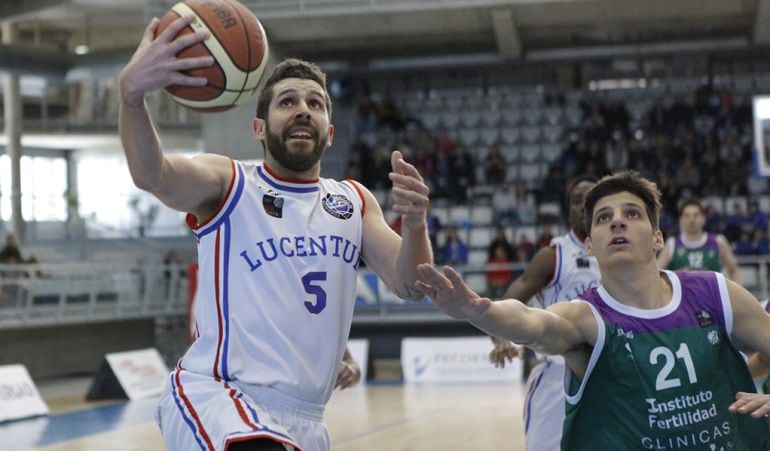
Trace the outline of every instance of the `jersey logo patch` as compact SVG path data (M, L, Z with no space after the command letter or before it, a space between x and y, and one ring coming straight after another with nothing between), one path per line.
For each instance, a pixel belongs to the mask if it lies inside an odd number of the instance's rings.
M262 204L265 211L270 216L278 218L282 218L282 209L284 202L283 198L274 196L269 194L263 195Z
M583 257L578 257L577 259L576 257L576 262L577 268L588 268L590 267L590 263L588 259Z
M701 327L706 327L714 324L714 320L710 313L704 310L701 310L695 314L695 317Z
M352 217L354 211L354 207L351 201L343 195L337 194L327 194L322 201L323 208L326 212L339 219L347 220Z

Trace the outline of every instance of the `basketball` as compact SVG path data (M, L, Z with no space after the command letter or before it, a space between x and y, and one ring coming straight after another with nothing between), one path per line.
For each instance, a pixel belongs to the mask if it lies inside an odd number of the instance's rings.
M166 86L166 91L174 101L188 108L203 112L216 112L228 110L248 100L256 90L263 76L268 58L268 43L263 27L255 15L242 4L234 0L188 0L175 4L162 18L155 36L160 34L171 22L185 15L193 14L197 17L190 25L181 31L179 35L205 30L209 32L209 38L183 50L177 56L181 58L190 57L212 56L215 61L213 65L186 71L190 76L205 77L208 81L207 85L197 87L174 85Z

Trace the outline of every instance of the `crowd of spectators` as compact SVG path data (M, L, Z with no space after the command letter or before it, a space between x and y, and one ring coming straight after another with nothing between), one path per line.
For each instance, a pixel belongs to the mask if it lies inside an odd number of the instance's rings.
M752 116L750 95L734 96L729 90L711 85L703 85L690 94L662 95L637 120L633 120L625 100L608 100L588 91L579 104L583 118L577 126L564 128L565 144L562 155L550 165L544 178L535 186L511 181L507 173L510 167L497 144L491 144L485 158L477 159L444 128L426 129L419 120L400 111L388 93L380 103L368 96L363 96L357 110L358 138L351 152L351 163L362 182L374 189L388 189L389 151L398 147L421 172L431 188L432 198L454 204L466 204L475 186L487 186L494 212L493 226L538 225L537 206L545 202L555 202L563 206L564 192L552 189L579 174L601 176L622 168L630 168L657 182L662 193L663 209L660 225L666 236L678 233L678 204L683 198L740 196L749 200L746 213L742 204L726 205L730 212L722 215L719 208L705 203L711 212L707 225L708 230L724 234L733 243L737 255L768 254L768 235L767 213L761 211L755 197L768 192L766 180L752 178ZM517 261L516 253L506 252L511 261Z

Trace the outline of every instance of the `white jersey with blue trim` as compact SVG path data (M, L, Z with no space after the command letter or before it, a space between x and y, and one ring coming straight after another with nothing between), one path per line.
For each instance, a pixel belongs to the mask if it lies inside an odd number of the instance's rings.
M598 263L595 257L587 255L584 244L571 229L568 233L552 239L550 245L554 247L556 256L553 278L545 288L539 292L537 296L543 307L546 308L558 302L569 301L576 298L584 291L600 284L600 275Z
M267 166L234 162L231 186L218 212L202 225L190 225L198 241L199 279L195 312L197 337L178 365L187 370L220 379L270 387L304 401L323 404L329 399L346 343L352 318L362 237L363 194L354 182L321 178L310 182L287 181L274 175Z

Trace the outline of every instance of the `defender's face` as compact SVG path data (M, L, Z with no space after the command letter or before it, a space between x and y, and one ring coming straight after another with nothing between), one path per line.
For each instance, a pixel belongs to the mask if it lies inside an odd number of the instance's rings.
M694 205L687 205L682 211L680 215L680 225L683 231L689 234L696 234L702 232L705 222L705 217L699 208Z
M312 168L320 159L324 152L332 143L334 129L330 122L327 103L323 88L315 81L305 79L289 78L280 81L273 86L274 97L270 105L266 121L258 118L254 120L254 135L266 145L266 151L283 167L294 172L303 172Z
M603 197L595 205L592 217L592 228L590 236L586 241L587 250L595 255L601 266L608 263L612 264L627 261L646 261L655 258L655 254L663 247L663 237L660 230L654 229L646 212L644 202L638 197L628 192L622 192Z

